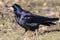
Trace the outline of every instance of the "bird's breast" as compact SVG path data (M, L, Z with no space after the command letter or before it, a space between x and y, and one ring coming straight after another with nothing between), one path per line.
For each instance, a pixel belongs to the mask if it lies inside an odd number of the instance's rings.
M24 20L24 16L22 14L21 17L16 18L16 21L20 24L22 25L25 24L26 20Z

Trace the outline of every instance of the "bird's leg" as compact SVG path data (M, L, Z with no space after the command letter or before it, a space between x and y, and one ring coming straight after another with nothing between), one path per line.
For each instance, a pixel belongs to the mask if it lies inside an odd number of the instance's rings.
M37 40L38 34L38 29L36 29L35 32L36 40Z
M26 28L25 31L26 36L28 31Z
M26 34L28 30L26 28L25 31L23 35L25 35Z
M27 33L28 30L26 28L24 33L22 33L22 37L23 36Z
M24 38L24 40L28 40L28 31L29 30L25 29Z
M23 40L30 40L30 38L28 36L28 31L29 30L25 29L25 33L23 37Z
M38 29L36 29L36 35L38 35Z
M36 30L35 31L35 35L38 36L39 25L41 24L38 24Z
M29 30L25 29L25 33L26 32Z

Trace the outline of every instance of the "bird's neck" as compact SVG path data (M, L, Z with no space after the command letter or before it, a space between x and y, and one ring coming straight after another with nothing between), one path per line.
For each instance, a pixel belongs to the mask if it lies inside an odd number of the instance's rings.
M24 10L20 7L16 7L15 6L14 11L18 11L22 12Z
M23 11L18 10L16 11L14 11L15 16L21 16L22 12Z

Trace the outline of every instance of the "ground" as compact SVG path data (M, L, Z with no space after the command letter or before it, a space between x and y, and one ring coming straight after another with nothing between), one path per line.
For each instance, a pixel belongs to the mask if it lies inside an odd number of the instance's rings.
M29 31L28 30L27 35L23 35L24 31L25 32L23 28L16 23L13 12L15 12L11 9L9 9L10 6L15 3L19 4L22 8L31 12L37 15L39 15L49 17L56 17L60 18L60 0L0 0L0 40L60 40L60 35L59 37L60 34L60 30L59 32L60 28L60 20L56 22L53 22L57 24L56 25L48 26L40 25L39 32L38 30L38 35L36 36L35 37L34 32ZM9 6L6 6L7 5Z

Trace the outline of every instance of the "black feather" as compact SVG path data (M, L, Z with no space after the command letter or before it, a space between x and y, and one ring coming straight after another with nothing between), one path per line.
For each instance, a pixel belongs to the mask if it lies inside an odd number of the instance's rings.
M58 18L50 18L41 16L35 15L28 11L22 9L21 6L20 6L17 4L13 4L12 6L14 9L15 18L18 24L20 25L27 30L35 31L33 30L40 28L38 27L40 24L48 26L53 25L54 25L56 24L52 22L57 21L60 19Z

